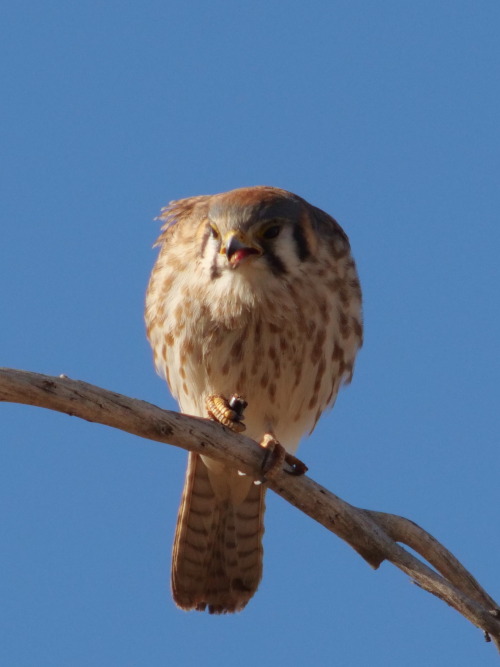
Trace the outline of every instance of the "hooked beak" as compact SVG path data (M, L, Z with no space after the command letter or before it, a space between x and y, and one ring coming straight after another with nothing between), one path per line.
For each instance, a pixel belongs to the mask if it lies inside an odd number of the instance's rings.
M262 249L249 241L247 237L240 231L230 231L227 235L221 248L220 252L227 255L226 256L231 266L234 268L249 257L255 255L262 255Z

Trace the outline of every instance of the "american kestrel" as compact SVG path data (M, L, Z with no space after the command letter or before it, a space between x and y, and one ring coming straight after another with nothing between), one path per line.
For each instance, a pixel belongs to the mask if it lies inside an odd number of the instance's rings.
M362 344L361 289L347 236L335 219L294 194L278 188L261 186L173 201L162 211L163 231L157 242L161 249L147 289L145 317L157 371L165 378L183 413L215 418L237 431L246 427L246 435L259 442L274 438L292 455L304 433L311 432L323 411L334 403L341 383L351 380L356 353ZM221 463L190 452L173 549L171 582L174 600L180 608L222 613L240 611L256 591L262 574L262 545L265 486ZM242 421L240 405L227 403L234 394L248 402Z

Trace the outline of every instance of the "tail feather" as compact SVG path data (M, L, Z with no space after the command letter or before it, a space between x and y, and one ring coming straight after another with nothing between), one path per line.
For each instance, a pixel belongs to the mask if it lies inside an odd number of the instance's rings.
M208 607L209 613L227 613L241 610L256 591L262 575L262 546L264 502L265 489L260 485L254 485L250 479L238 476L236 471L226 468L216 472L209 470L198 454L190 453L184 489L178 517L172 557L172 589L175 602L180 608L202 610Z

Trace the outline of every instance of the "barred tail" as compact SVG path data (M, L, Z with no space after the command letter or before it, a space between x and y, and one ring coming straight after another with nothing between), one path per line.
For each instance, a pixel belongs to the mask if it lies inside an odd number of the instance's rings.
M207 606L210 613L227 613L241 610L255 593L261 578L263 553L262 544L265 487L253 484L251 478L238 476L236 471L224 467L216 472L209 470L198 454L190 453L183 494L179 511L173 549L171 582L174 600L181 609L203 611Z

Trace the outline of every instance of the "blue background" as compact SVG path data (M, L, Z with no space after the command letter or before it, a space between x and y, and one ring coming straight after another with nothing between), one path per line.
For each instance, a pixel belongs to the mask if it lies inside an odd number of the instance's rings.
M151 248L160 226L152 219L170 199L221 191L244 185L269 184L292 190L334 215L349 233L364 288L366 337L353 382L300 451L312 477L355 505L407 515L433 533L463 561L492 595L499 598L500 506L499 401L499 148L500 4L495 1L249 1L39 2L15 0L1 9L1 110L0 345L2 365L80 379L173 409L175 404L153 369L142 318L144 292L155 255ZM386 563L375 573L348 546L277 497L269 493L265 545L265 574L259 592L244 612L229 618L177 611L168 592L170 548L185 467L185 453L98 425L33 407L0 405L0 663L6 665L239 665L497 665L499 658L477 630L447 606L409 583L407 577Z

